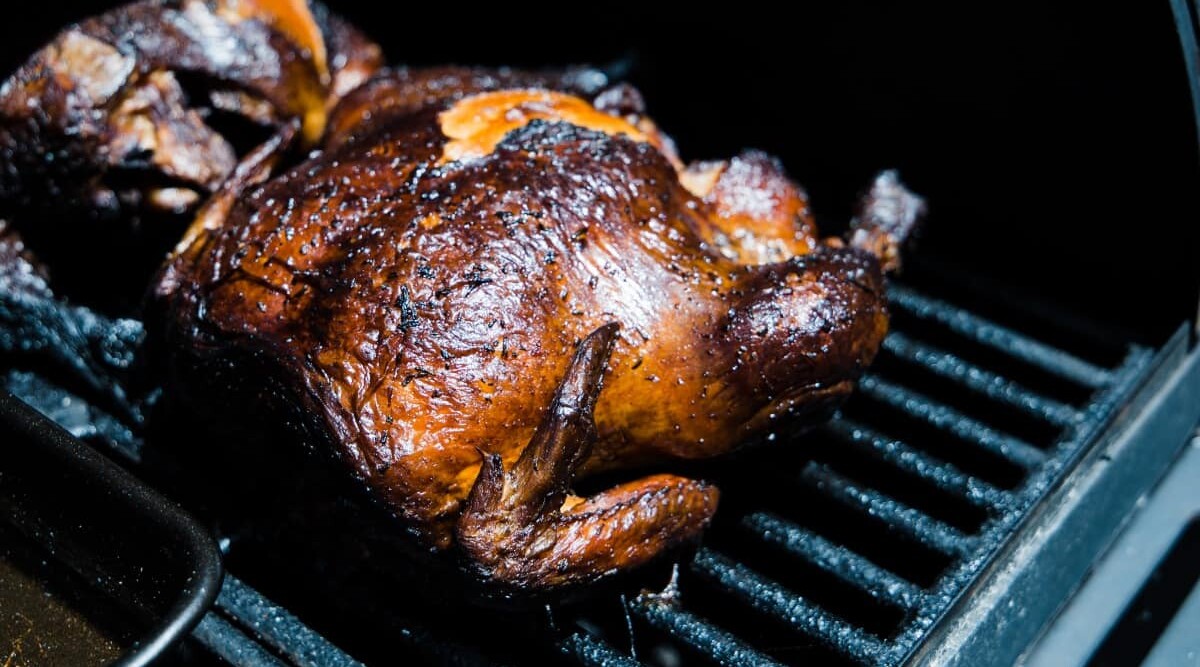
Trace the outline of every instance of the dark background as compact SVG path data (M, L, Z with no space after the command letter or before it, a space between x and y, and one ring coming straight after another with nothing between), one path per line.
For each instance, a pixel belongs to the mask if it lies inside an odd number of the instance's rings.
M879 168L898 167L908 184L928 198L932 212L920 246L921 266L964 268L965 274L914 268L923 281L953 292L972 282L1002 282L1004 300L1112 325L1092 330L1108 336L1132 335L1156 343L1197 310L1200 247L1197 144L1181 51L1167 0L1115 3L1055 2L960 3L830 2L792 6L787 18L758 3L729 4L721 11L670 12L630 3L492 4L485 9L450 3L412 8L409 3L331 0L331 4L383 44L391 62L399 64L475 63L535 66L630 59L630 79L641 88L660 124L678 140L685 159L728 156L744 147L760 147L782 157L791 173L807 187L825 227L832 232L849 216L855 195ZM114 4L100 1L27 4L0 25L0 54L5 72L65 23Z

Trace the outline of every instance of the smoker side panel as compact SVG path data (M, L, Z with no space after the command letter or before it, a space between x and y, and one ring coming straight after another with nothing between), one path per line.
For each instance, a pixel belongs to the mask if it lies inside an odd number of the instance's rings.
M1194 351L1183 358L1182 350L1172 359L1168 359L1162 371L1167 376L1159 383L1152 382L1147 390L1153 392L1139 409L1137 401L1125 410L1138 412L1112 440L1093 449L1071 477L1045 501L995 563L995 568L964 596L958 611L951 613L907 663L927 667L978 667L986 665L1011 665L1034 640L1087 574L1097 556L1103 553L1140 496L1160 478L1200 419L1200 352Z

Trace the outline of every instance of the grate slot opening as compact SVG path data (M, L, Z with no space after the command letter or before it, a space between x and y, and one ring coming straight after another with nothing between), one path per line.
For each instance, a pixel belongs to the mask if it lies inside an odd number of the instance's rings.
M891 637L897 632L905 619L906 613L894 600L873 597L867 592L836 577L830 576L818 567L765 542L760 535L752 535L755 531L742 527L738 534L731 534L721 540L722 550L727 556L777 582L789 590L833 614L879 637Z
M576 617L571 623L580 631L570 634L560 643L568 656L578 656L582 647L600 645L606 659L616 654L622 659L617 663L581 660L577 658L568 664L595 665L606 667L621 667L625 665L643 665L647 667L677 667L681 665L709 665L716 664L710 656L674 636L669 632L650 623L636 614L634 609L635 601L625 601L615 615L590 613L585 616Z
M866 455L859 449L848 446L823 433L818 435L826 446L817 449L816 459L827 464L838 473L864 486L869 486L882 493L968 534L978 534L990 515L984 508L969 503L961 497L902 471L876 457Z
M677 599L661 600L650 597L643 597L631 602L629 608L631 616L639 624L665 632L673 637L676 645L684 647L685 652L700 658L702 663L734 667L745 664L752 664L773 667L779 664L769 654L764 652L760 641L748 641L746 636L731 631L730 627L697 612L691 604L680 604ZM743 631L744 618L741 623L734 625L734 629Z
M904 282L919 287L921 293L954 304L970 304L970 311L999 324L1010 326L1061 350L1068 350L1080 359L1105 368L1120 366L1126 352L1124 343L1114 343L1132 338L1128 332L1108 330L1105 325L1064 312L1062 305L1045 301L1038 295L1013 285L983 278L979 273L968 267L953 267L921 256L917 261L905 265Z
M633 655L632 648L636 646L640 649L643 644L650 646L659 641L667 641L666 636L654 638L654 642L645 642L641 632L631 631L631 618L627 611L628 603L625 596L606 596L584 603L587 609L576 609L568 607L556 608L553 613L551 624L557 626L570 625L581 630L591 639L603 643L612 650L625 655Z
M678 638L666 630L655 625L642 616L638 615L632 607L637 602L630 602L629 621L636 649L637 661L649 667L677 667L681 665L720 665L721 663L705 651Z
M763 612L709 579L689 570L681 573L680 588L686 592L683 599L686 608L737 635L781 662L790 665L828 665L832 667L850 667L862 664L805 634L775 615Z
M338 555L307 553L306 557L320 561L328 560L319 576L304 576L297 585L298 572L289 568L289 563L270 560L251 563L236 556L240 549L231 551L235 558L227 562L231 572L251 571L258 576L246 582L271 600L294 613L300 621L365 664L424 664L460 667L496 667L510 662L524 648L536 647L538 658L553 650L540 630L544 625L545 614L532 618L527 611L517 614L493 614L466 606L451 613L427 602L415 611L410 601L421 600L421 595L394 573L380 572L373 567L338 568ZM507 636L511 641L478 646L472 638L455 634L447 628L489 626L488 633ZM379 636L388 636L390 641L380 643Z
M1053 375L1093 388L1101 387L1111 382L1112 374L1110 370L1080 358L1061 348L1056 348L1026 334L995 323L970 311L919 293L903 286L893 285L888 296L890 305L922 320L936 324L968 340L1002 351L1007 355L1023 361Z
M967 442L953 434L925 422L910 413L859 392L850 398L843 410L847 418L868 424L885 435L901 440L924 452L953 465L965 473L983 480L1003 490L1014 490L1026 479L1026 472L1019 466L1001 456Z
M806 467L800 475L803 483L813 486L839 503L851 508L856 512L870 517L872 521L895 533L941 553L964 557L974 548L975 540L955 529L893 499L868 486L860 485L836 472L828 466L815 463Z
M959 438L965 443L996 455L1023 469L1032 470L1044 462L1048 455L1046 451L1039 449L1019 438L996 430L949 406L932 399L912 389L877 376L869 375L859 381L859 392L871 399L885 403L930 426Z
M1041 421L1060 426L1074 424L1080 417L1079 412L1074 408L1037 393L1011 380L1003 375L971 364L954 354L908 336L898 331L892 331L885 339L882 345L883 354L909 364L959 387L968 389L974 394Z
M918 365L902 360L891 354L883 353L877 358L872 368L874 374L914 390L954 409L998 431L1015 436L1041 449L1047 449L1053 446L1061 434L1062 425L1033 415L1028 412L964 388L962 384L937 375Z
M772 512L862 556L899 576L924 588L932 587L952 562L952 557L896 533L870 516L860 512L837 501L813 486L798 483L798 473L790 486L779 483L768 484L775 490L768 507ZM782 494L781 488L787 490L787 496Z
M559 643L560 650L569 659L571 663L585 667L638 667L642 663L620 652L612 646L600 639L595 638L585 631L571 634ZM675 666L683 662L677 651L674 655L653 654L647 664L653 667Z
M1011 502L1011 493L1001 490L983 480L966 474L954 466L914 447L907 443L884 435L867 426L842 416L826 424L820 431L840 442L846 450L852 450L864 458L884 464L928 486L932 486L989 515L1001 515Z
M895 308L891 310L893 329L901 332L913 339L953 353L968 363L1004 376L1010 380L1048 398L1072 406L1085 404L1095 387L1059 375L1013 353L1008 349L982 343L963 336L935 322L921 319L901 309Z

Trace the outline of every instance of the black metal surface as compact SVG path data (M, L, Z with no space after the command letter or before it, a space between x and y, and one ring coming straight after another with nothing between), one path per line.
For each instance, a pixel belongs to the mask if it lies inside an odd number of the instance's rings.
M1143 495L1171 464L1200 417L1200 356L1195 351L1184 357L1186 332L1182 331L1164 349L1146 390L1124 404L1121 413L1130 417L1127 427L1103 438L1094 446L1079 453L1083 458L1061 485L1055 485L1002 552L983 580L969 589L969 596L920 650L918 664L967 667L986 661L1001 665L1013 662L1069 597Z
M219 615L211 613L203 618L193 632L193 637L216 656L226 663L240 667L286 667L287 663L274 655L266 648Z
M549 619L526 613L506 620L524 628L529 655L590 665L705 663L897 665L918 648L980 576L1044 496L1051 492L1111 423L1153 366L1150 350L1130 346L1119 364L1109 367L1078 357L910 288L897 286L892 290L896 324L879 362L845 410L817 433L745 458L726 479L715 473L726 492L721 519L702 550L682 566L678 584L665 595L643 595L622 605L626 619L605 620L597 606L551 610ZM523 652L495 645L498 629L467 631L421 613L420 600L398 600L381 589L371 604L311 581L308 593L275 589L290 598L290 611L271 603L239 580L231 578L218 601L217 616L201 625L197 637L233 664L353 665L351 656L377 662L381 654L331 619L377 628L426 661L444 664L502 664ZM304 626L304 620L343 643L340 650ZM504 627L502 617L483 614L470 622ZM264 572L247 571L241 575L274 586ZM339 612L316 612L324 599ZM138 445L126 443L120 451L137 452Z
M101 400L124 421L134 424L141 423L141 415L127 393L123 383L113 381L126 379L144 337L142 322L133 319L105 317L86 307L72 305L39 292L14 289L7 279L0 282L3 289L0 293L0 352L17 355L25 359L37 359L42 368L54 370L69 377L73 384L79 385L97 400Z
M718 524L696 556L681 564L680 580L672 595L643 596L620 605L626 616L611 623L612 599L590 610L518 615L489 629L478 614L456 626L426 617L420 601L383 593L370 606L322 581L295 577L284 608L233 577L193 636L234 665L342 665L353 659L400 661L371 643L395 642L397 654L442 664L501 665L523 650L540 661L603 665L706 663L895 665L912 658L974 665L994 662L1036 624L1051 596L1018 623L1004 618L1009 590L983 595L984 583L1019 545L1071 554L1070 567L1084 567L1091 554L1075 541L1032 543L1028 537L1049 505L1062 506L1063 481L1091 460L1154 365L1150 350L1132 346L1114 363L1029 334L1023 321L1006 328L974 313L983 304L967 300L965 310L900 286L892 291L897 324L872 375L838 419L784 451L745 458L720 480L726 495ZM1165 124L1132 122L1111 110L1131 106L1151 117L1166 116L1141 87L1095 79L1100 95L1063 106L1061 97L1081 86L1061 85L1043 54L1027 48L1028 72L1005 50L1018 26L1035 32L1017 45L1047 43L1055 54L1087 53L1084 70L1114 72L1102 55L1122 61L1153 49L1108 50L1112 30L1080 29L1104 50L1063 47L1063 36L1017 11L990 36L954 30L967 44L913 31L936 23L907 5L903 10L828 10L852 29L829 31L830 21L808 21L830 38L793 39L794 25L770 40L749 29L731 30L756 47L774 45L769 57L754 49L715 49L728 69L769 100L779 72L729 58L743 50L762 62L819 60L795 56L798 47L822 54L834 43L856 46L803 75L818 99L849 99L846 105L814 105L801 120L821 131L795 132L797 111L792 104L725 102L770 115L737 136L716 137L716 153L731 141L777 146L822 203L821 188L854 186L838 156L856 169L926 154L928 163L902 164L939 206L944 242L957 251L973 231L946 229L967 218L994 233L1015 214L993 194L1019 186L1023 226L970 256L1010 270L1016 247L1041 258L1061 258L1069 247L1079 257L1021 275L1030 283L1084 300L1126 323L1178 319L1139 299L1144 285L1178 282L1153 276L1195 274L1175 261L1191 244L1177 242L1155 252L1132 246L1119 279L1096 274L1111 261L1106 253L1079 249L1084 240L1106 250L1113 241L1093 228L1097 220L1182 220L1163 193L1195 202L1174 180L1144 166L1165 164L1114 143L1162 153L1144 132L1178 143ZM80 436L109 447L136 469L141 443L114 400L103 406L74 399L36 372L12 371L5 384ZM688 58L685 76L652 76L685 69L661 56L643 88L688 146L712 132L710 117L694 113L692 93L712 85L712 69L690 63L697 55L660 39L665 30L612 31L652 35L664 52ZM1164 462L1164 446L1125 450L1132 471L1089 492L1113 498L1073 520L1092 541L1099 540L1130 494ZM892 66L895 79L952 65L939 85L888 85L846 72L878 72L879 54L909 63ZM1031 77L1039 94L999 95L996 74L965 58L944 55L992 51L1024 92ZM514 55L479 36L449 42L433 31L422 37L453 46L455 60L486 60L463 47L513 60ZM1111 19L1126 39L1154 47L1163 40L1146 38L1149 22L1125 7ZM405 43L392 57L446 60L435 47ZM935 136L971 136L973 141L929 141L930 132L912 132L906 113L939 128ZM1030 567L1033 595L1048 595L1039 584L1071 570ZM834 93L861 79L863 91L882 91L872 104ZM270 574L250 568L236 573L260 588L273 586ZM1113 126L1149 128L1100 142L1094 138ZM593 48L565 31L537 31L579 44L569 57ZM1028 99L1028 115L996 112L992 108ZM987 92L946 97L932 92L964 86ZM1009 166L996 148L1021 140ZM538 63L552 48L530 40ZM973 113L958 100L977 100L988 113ZM1059 196L1094 190L1112 192L1110 197ZM1147 67L1133 66L1128 78L1143 83ZM62 366L78 359L49 347ZM339 639L340 650L307 626ZM510 31L482 28L510 43ZM84 384L106 388L101 379L86 376ZM1083 19L1108 15L1092 6ZM1195 83L1195 52L1186 59ZM16 348L27 342L18 334L7 343ZM65 322L84 334L97 329ZM1107 278L1114 290L1092 288ZM355 623L370 630L346 632Z
M143 629L136 641L118 660L122 666L148 665L161 658L199 621L217 595L222 575L220 557L210 535L176 505L155 492L19 400L5 392L0 392L0 506L3 520L83 578L130 613Z
M1052 625L1021 661L1029 667L1053 667L1108 664L1142 664L1148 653L1161 654L1159 665L1195 664L1200 658L1200 616L1194 615L1200 611L1200 553L1200 486L1200 439L1193 439L1167 476L1138 508L1112 547L1100 558L1092 573ZM1179 604L1182 597L1190 594L1191 602Z
M195 571L211 577L212 561L217 563L217 583L206 583L202 591L204 602L197 607L203 617L197 623L194 609L189 609L193 640L206 652L231 665L242 667L351 667L361 664L300 622L297 618L233 576L220 572L220 556L211 544L212 537L187 517L206 549L213 548ZM34 373L13 370L3 378L3 387L22 399L7 398L8 403L0 402L0 421L15 419L37 430L47 424L57 431L65 429L73 436L107 449L118 460L137 469L142 466L143 441L132 430L103 410ZM182 551L176 565L184 568L191 560L191 551ZM10 405L19 405L21 414L14 417L7 410ZM32 420L30 405L42 413L32 413ZM51 425L44 417L50 417L55 423ZM113 521L119 520L118 516L109 514ZM186 664L187 658L175 656ZM175 554L168 553L175 563Z
M243 626L291 664L297 667L353 667L361 664L304 625L290 612L266 599L235 577L228 576L217 599L217 610Z

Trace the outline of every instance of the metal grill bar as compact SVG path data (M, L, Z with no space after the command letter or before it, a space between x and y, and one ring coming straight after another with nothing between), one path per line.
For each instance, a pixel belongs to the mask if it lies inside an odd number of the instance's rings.
M288 658L296 667L362 667L362 663L356 661L309 628L289 612L268 600L233 576L226 575L222 589L217 598L217 606L251 630L267 644Z
M858 422L840 417L826 424L823 430L865 455L872 456L896 468L957 497L972 505L991 511L1000 511L1009 503L1009 495L982 480L965 474L950 464L938 461L926 453L915 449L902 441L888 437Z
M862 487L836 473L827 466L819 464L808 464L801 473L801 479L825 493L829 497L872 517L895 531L907 536L919 543L949 555L962 556L969 552L975 541L951 527L872 489Z
M877 638L833 615L780 585L721 555L708 549L701 549L691 565L696 573L730 591L754 608L775 618L839 653L868 665L876 664L884 658L886 651L884 644Z
M934 346L913 339L900 332L892 331L883 343L883 349L901 360L924 368L938 376L954 381L994 401L1008 405L1058 426L1069 426L1082 418L1079 412L1064 404L1031 391L1022 386L999 375L973 365L952 354L943 351Z
M1026 442L1010 435L1002 434L954 409L937 402L917 392L874 376L865 376L860 380L859 387L860 392L878 401L891 406L938 429L942 430L1027 470L1035 468L1046 458L1045 452Z
M641 663L633 658L623 655L608 644L585 633L581 632L570 635L560 642L559 647L564 654L579 664L585 667L642 667Z
M848 549L841 547L798 525L770 514L759 512L744 517L741 522L744 527L762 539L781 548L785 551L875 598L907 611L916 606L922 599L924 595L920 588Z
M657 628L666 632L724 667L738 667L744 665L776 666L780 664L724 630L668 602L651 597L640 597L630 605L630 612Z
M209 612L193 630L192 635L209 650L228 663L240 667L288 667L285 663L268 652L258 644L240 632L227 621Z
M918 318L935 322L964 337L1024 361L1055 375L1091 388L1107 386L1112 380L1111 372L1059 349L1045 344L937 299L923 295L898 284L890 284L888 288L890 305Z

